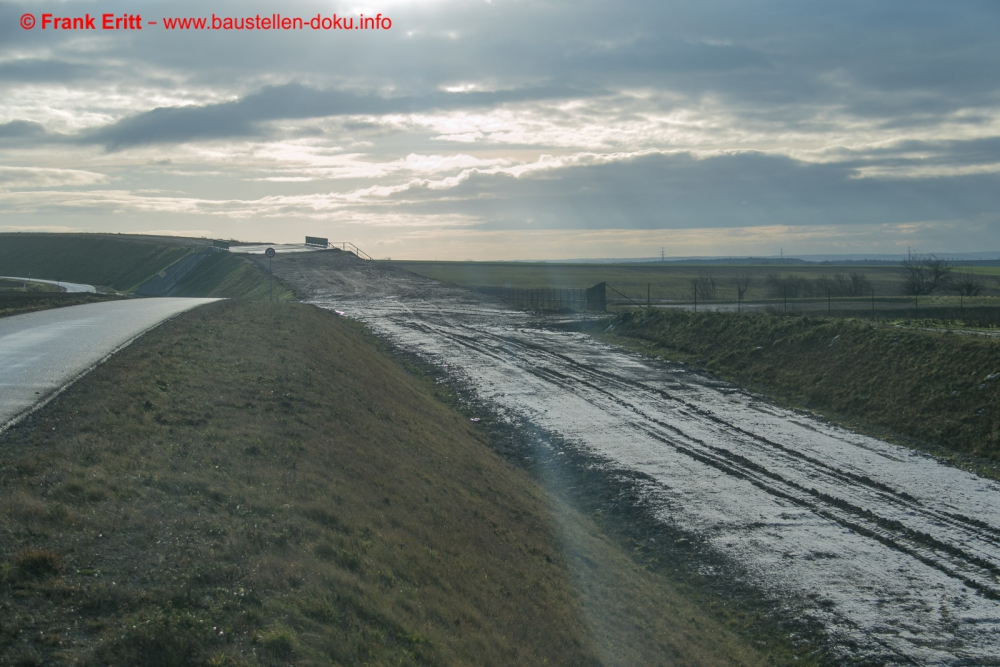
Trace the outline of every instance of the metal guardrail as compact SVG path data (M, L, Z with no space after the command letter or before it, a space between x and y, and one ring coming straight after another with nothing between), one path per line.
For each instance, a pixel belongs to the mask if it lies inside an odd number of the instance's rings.
M375 261L372 257L363 251L357 246L350 242L330 242L327 247L334 248L338 248L346 252L353 252L358 257L367 261Z

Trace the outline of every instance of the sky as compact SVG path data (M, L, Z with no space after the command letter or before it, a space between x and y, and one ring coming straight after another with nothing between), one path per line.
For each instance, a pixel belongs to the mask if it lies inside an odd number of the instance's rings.
M305 234L354 243L376 258L478 260L679 256L1000 251L1000 4L994 1L732 2L484 0L240 1L34 1L0 3L0 231L68 231L148 233L275 242L301 242ZM304 18L304 30L219 30L167 29L164 19L271 16ZM309 19L379 17L378 30L310 29ZM96 18L94 30L56 30L44 16ZM104 14L141 16L141 29L101 30Z

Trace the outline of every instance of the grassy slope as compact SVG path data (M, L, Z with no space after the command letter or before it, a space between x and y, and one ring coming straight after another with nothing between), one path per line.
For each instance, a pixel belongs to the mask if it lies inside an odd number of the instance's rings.
M678 312L638 312L618 317L610 336L624 343L639 341L642 350L680 361L691 362L773 395L791 405L809 408L882 435L900 434L930 446L935 453L967 455L987 459L995 477L1000 454L1000 379L988 382L987 375L1000 372L1000 340L880 326L857 320Z
M468 420L433 397L434 389L380 354L357 328L323 311L300 305L226 301L189 312L151 332L0 439L0 584L0 664L341 664L762 664L758 657L600 534L588 519L547 497L526 474L499 459Z
M33 277L105 286L121 291L129 291L195 249L189 246L165 242L152 237L148 240L137 237L118 238L114 236L77 234L0 234L0 275L26 276L30 273Z
M198 297L218 297L256 299L288 300L295 298L295 294L289 287L279 280L274 281L273 287L269 287L268 276L255 264L241 256L224 253L218 253L203 262L182 280L177 296Z
M0 290L0 317L4 317L34 311L102 301L115 300L123 297L107 294L35 292L4 291Z
M159 271L197 249L178 240L153 237L70 234L0 234L0 275L31 275L39 278L56 279L111 287L120 291L130 291ZM182 281L178 296L210 296L234 298L265 299L269 297L268 278L256 265L239 256L221 252L207 259ZM295 293L280 281L275 281L273 291L274 300L295 299Z
M8 292L12 291L26 293L37 293L41 292L56 293L62 293L62 291L58 286L47 283L35 282L28 282L0 279L0 293Z

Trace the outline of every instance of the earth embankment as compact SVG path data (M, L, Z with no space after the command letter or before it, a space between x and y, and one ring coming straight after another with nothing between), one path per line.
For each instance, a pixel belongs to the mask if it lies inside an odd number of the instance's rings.
M437 399L448 389L407 372L383 354L362 328L312 306L230 300L191 311L156 329L88 375L47 406L0 437L0 465L5 511L0 514L0 662L15 664L187 665L360 664L565 664L764 664L759 655L604 538L589 519L548 496L534 480L493 453L477 425Z
M16 275L97 285L101 290L129 293L164 270L192 255L210 249L212 243L203 239L97 234L0 234L0 275ZM296 296L293 290L279 280L272 282L264 269L241 256L219 251L201 262L164 296L185 296L288 300ZM53 305L72 302L55 298L50 300ZM27 305L20 310L31 310Z
M471 292L374 263L348 262L325 252L275 262L275 272L320 305L362 320L388 342L428 363L482 419L481 426L523 433L523 445L505 451L511 459L532 470L552 497L579 497L595 516L615 518L606 524L625 535L651 566L666 575L697 581L726 609L743 608L749 598L753 614L776 617L801 656L842 664L973 664L995 657L1000 626L1000 485L927 456L783 406L689 365L650 358L572 330L575 316L520 312ZM833 334L823 343L834 352L838 342Z
M883 436L899 436L905 444L920 447L942 456L954 456L996 477L1000 468L1000 339L938 331L916 330L867 321L772 315L668 312L637 312L624 314L593 327L611 340L708 370L775 397L792 406L806 408Z

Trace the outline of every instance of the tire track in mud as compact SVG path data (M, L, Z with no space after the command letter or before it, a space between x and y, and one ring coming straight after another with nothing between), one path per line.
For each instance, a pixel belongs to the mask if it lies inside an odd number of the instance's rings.
M644 420L633 426L650 437L693 459L736 478L745 480L769 494L797 505L855 532L908 555L977 590L990 599L1000 599L1000 588L995 586L993 577L1000 576L1000 564L969 552L839 497L799 484L746 457L693 436L674 425L657 418L621 397L615 386L635 389L682 405L691 412L727 430L760 443L811 466L838 481L866 486L877 492L879 501L922 514L930 521L947 522L958 529L968 531L967 539L979 539L997 546L1000 531L985 523L959 515L949 515L929 509L913 496L861 475L834 468L814 458L739 427L696 405L641 382L584 364L568 356L516 338L475 330L476 335L464 335L420 323L404 322L408 326L454 341L479 354L503 363L517 363L525 372L579 396L599 409L604 409L600 402L581 395L577 388L583 386L599 395L603 401L614 403ZM574 376L538 362L538 357L555 359L592 378ZM507 349L502 356L483 345L480 336L490 337L516 349ZM531 350L536 356L531 365L522 352ZM653 424L679 438L671 438L646 424ZM700 450L681 444L678 439L696 444ZM986 570L985 578L979 571L964 574L958 570Z
M623 504L616 515L620 522L669 526L662 535L689 535L697 548L689 557L724 576L729 585L747 585L776 600L783 614L824 625L833 661L848 664L994 664L1000 649L1000 487L943 465L933 459L834 427L808 415L785 410L730 385L670 364L652 361L556 328L552 319L507 310L473 294L388 268L306 270L317 258L296 258L298 278L319 305L348 311L391 342L442 370L471 401L559 443L550 461L576 459L588 481L573 493L610 488L595 480L605 477L638 480L623 498L597 501Z
M795 450L719 417L713 412L676 396L665 390L653 387L645 383L603 370L526 341L519 341L511 337L502 337L486 332L480 332L487 336L493 336L508 343L530 349L538 354L553 357L602 381L639 390L682 405L689 410L729 431L760 443L820 470L827 475L847 483L860 484L878 492L880 501L896 505L907 510L919 510L929 519L946 523L969 530L974 530L974 535L995 546L1000 546L1000 529L984 522L957 514L942 512L927 507L917 498L905 491L898 490L869 477L831 466L802 452ZM560 374L561 378L578 382L606 395L612 400L619 401L617 394L597 382ZM987 569L1000 574L1000 566L990 565ZM564 389L572 389L571 384L564 384ZM816 431L814 427L808 425L804 427ZM678 435L685 435L678 430Z
M638 390L684 408L688 415L695 415L728 432L766 446L780 454L805 464L838 482L864 487L877 494L874 503L888 504L965 532L959 543L977 539L995 546L998 531L984 522L961 515L938 512L927 507L912 495L862 475L839 469L718 417L714 412L642 382L590 366L568 356L514 337L473 330L468 334L457 333L421 323L418 327L423 331L447 339L495 362L520 365L522 371L584 399L598 410L606 410L605 404L612 403L635 414L640 420L636 428L652 439L667 445L695 460L735 478L742 479L776 498L780 498L866 538L871 539L912 558L979 592L989 599L1000 599L1000 591L993 584L1000 569L995 562L886 517L844 499L800 484L726 448L712 445L656 417L620 396L629 394L621 389ZM584 395L581 387L596 393L597 399ZM484 345L483 337L496 341L497 346ZM683 445L679 440L697 445L699 450ZM884 648L896 652L892 646L883 643ZM560 370L549 365L554 359Z

